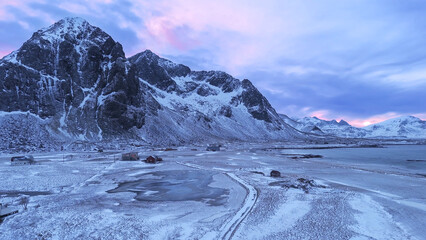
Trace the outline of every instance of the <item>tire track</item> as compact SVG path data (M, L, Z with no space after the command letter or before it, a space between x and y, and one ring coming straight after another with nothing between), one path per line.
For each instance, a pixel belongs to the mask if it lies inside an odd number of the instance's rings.
M205 170L221 172L227 176L245 189L247 193L242 206L230 221L229 221L221 228L218 239L232 239L241 224L252 211L258 199L259 194L259 190L249 184L245 181L238 177L234 173L230 173L225 171L220 171L212 169L208 169L194 164L178 162L175 163L188 167L201 170Z
M230 221L224 226L219 239L232 239L238 229L240 225L251 212L253 209L258 199L259 191L254 187L250 185L232 173L223 173L232 179L244 188L246 189L247 193L243 206L240 209Z

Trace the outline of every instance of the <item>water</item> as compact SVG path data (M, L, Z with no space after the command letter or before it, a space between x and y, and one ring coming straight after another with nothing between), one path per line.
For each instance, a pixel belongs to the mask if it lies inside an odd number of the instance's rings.
M203 201L211 205L220 205L226 202L227 196L230 190L208 186L213 182L214 172L201 170L171 170L169 171L158 171L140 176L140 180L129 182L123 182L115 189L108 191L109 193L124 192L133 192L137 194L136 199L142 201L184 201L188 200Z
M354 190L368 193L398 204L403 203L405 205L416 206L413 210L426 209L426 190L425 186L426 176L426 162L422 160L426 160L426 145L392 145L381 148L346 148L324 149L290 149L282 150L282 153L289 154L315 154L322 155L323 158L295 160L295 164L299 164L304 167L297 169L304 174L311 177L324 180L330 183L334 183L349 187ZM420 160L422 161L406 161L408 160Z
M347 148L325 149L299 149L301 150L290 149L282 150L282 154L315 154L322 155L323 159L316 159L313 161L332 162L357 166L366 166L374 168L385 168L387 169L392 168L404 172L408 172L422 175L426 175L426 145L392 145L381 148ZM406 161L408 160L418 160L416 161Z

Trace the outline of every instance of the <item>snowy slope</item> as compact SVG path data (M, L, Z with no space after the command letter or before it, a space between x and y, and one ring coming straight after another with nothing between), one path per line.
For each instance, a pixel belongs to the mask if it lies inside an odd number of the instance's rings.
M426 139L426 122L416 117L410 116L404 116L400 117L391 119L375 124L362 128L370 133L368 133L368 137L394 137L415 138L419 138Z
M148 50L129 58L131 66L130 71L135 71L141 87L145 92L149 92L153 99L162 107L157 111L158 115L146 119L150 127L136 130L137 134L152 139L154 138L153 134L157 135L157 141L168 141L160 138L165 135L173 135L179 141L216 141L221 139L238 140L273 140L287 139L301 136L301 134L283 122L264 96L247 80L240 81L223 72L217 71L192 71L187 67L162 58Z
M6 149L11 152L26 151L33 151L37 149L48 149L57 148L59 144L63 144L63 141L60 136L53 131L49 126L49 119L43 119L36 115L28 112L21 112L17 111L11 112L0 112L0 140L0 149Z

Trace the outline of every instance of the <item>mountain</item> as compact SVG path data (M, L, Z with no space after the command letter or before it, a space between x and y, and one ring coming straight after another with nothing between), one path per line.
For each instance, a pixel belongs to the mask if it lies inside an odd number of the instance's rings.
M341 119L338 123L335 119L330 121L320 119L316 117L305 117L301 119L296 120L280 113L281 118L288 124L293 127L303 132L316 134L321 135L329 135L341 137L346 138L361 138L367 136L368 132L362 129L354 127L349 124L345 121Z
M142 141L153 144L177 144L185 142L228 140L280 140L304 137L301 133L289 126L282 120L268 101L253 85L249 80L240 81L223 72L215 71L193 71L188 67L162 58L148 50L126 59L122 46L109 35L81 18L65 18L49 27L38 31L16 51L0 60L0 113L0 118L26 119L47 133L37 141L23 131L8 131L2 137L3 145L35 144L39 142L51 142L80 140L97 141L110 141L118 139ZM3 129L20 128L16 125L4 124Z
M300 131L320 135L328 135L346 138L403 138L414 139L418 138L422 139L426 139L426 122L418 118L411 116L405 116L391 119L375 124L362 128L357 128L352 126L342 119L338 123L335 119L330 121L320 119L316 117L307 117L300 119L293 119L284 114L280 114L281 119L289 125Z
M416 117L410 116L404 116L395 118L365 127L362 129L369 132L368 136L372 137L381 138L379 137L392 138L396 137L399 138L414 138L412 139L419 138L426 139L426 122Z

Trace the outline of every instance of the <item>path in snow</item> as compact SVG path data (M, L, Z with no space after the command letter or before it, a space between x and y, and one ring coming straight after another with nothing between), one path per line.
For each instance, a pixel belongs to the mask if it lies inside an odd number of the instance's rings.
M242 222L250 213L254 207L258 199L259 194L258 190L232 173L224 173L229 177L237 182L246 189L247 193L243 206L240 209L230 221L226 223L222 229L220 239L232 239L238 228Z
M207 170L218 171L224 174L236 182L245 189L246 189L247 193L242 206L239 211L235 214L233 218L224 225L220 230L220 235L219 239L232 239L238 229L240 225L243 221L250 213L253 209L258 199L259 191L254 187L249 184L245 181L235 175L235 174L227 172L226 169L217 169L219 168L209 169L203 168L195 164L185 163L175 161L178 164L183 165L188 167L197 169L202 170Z

